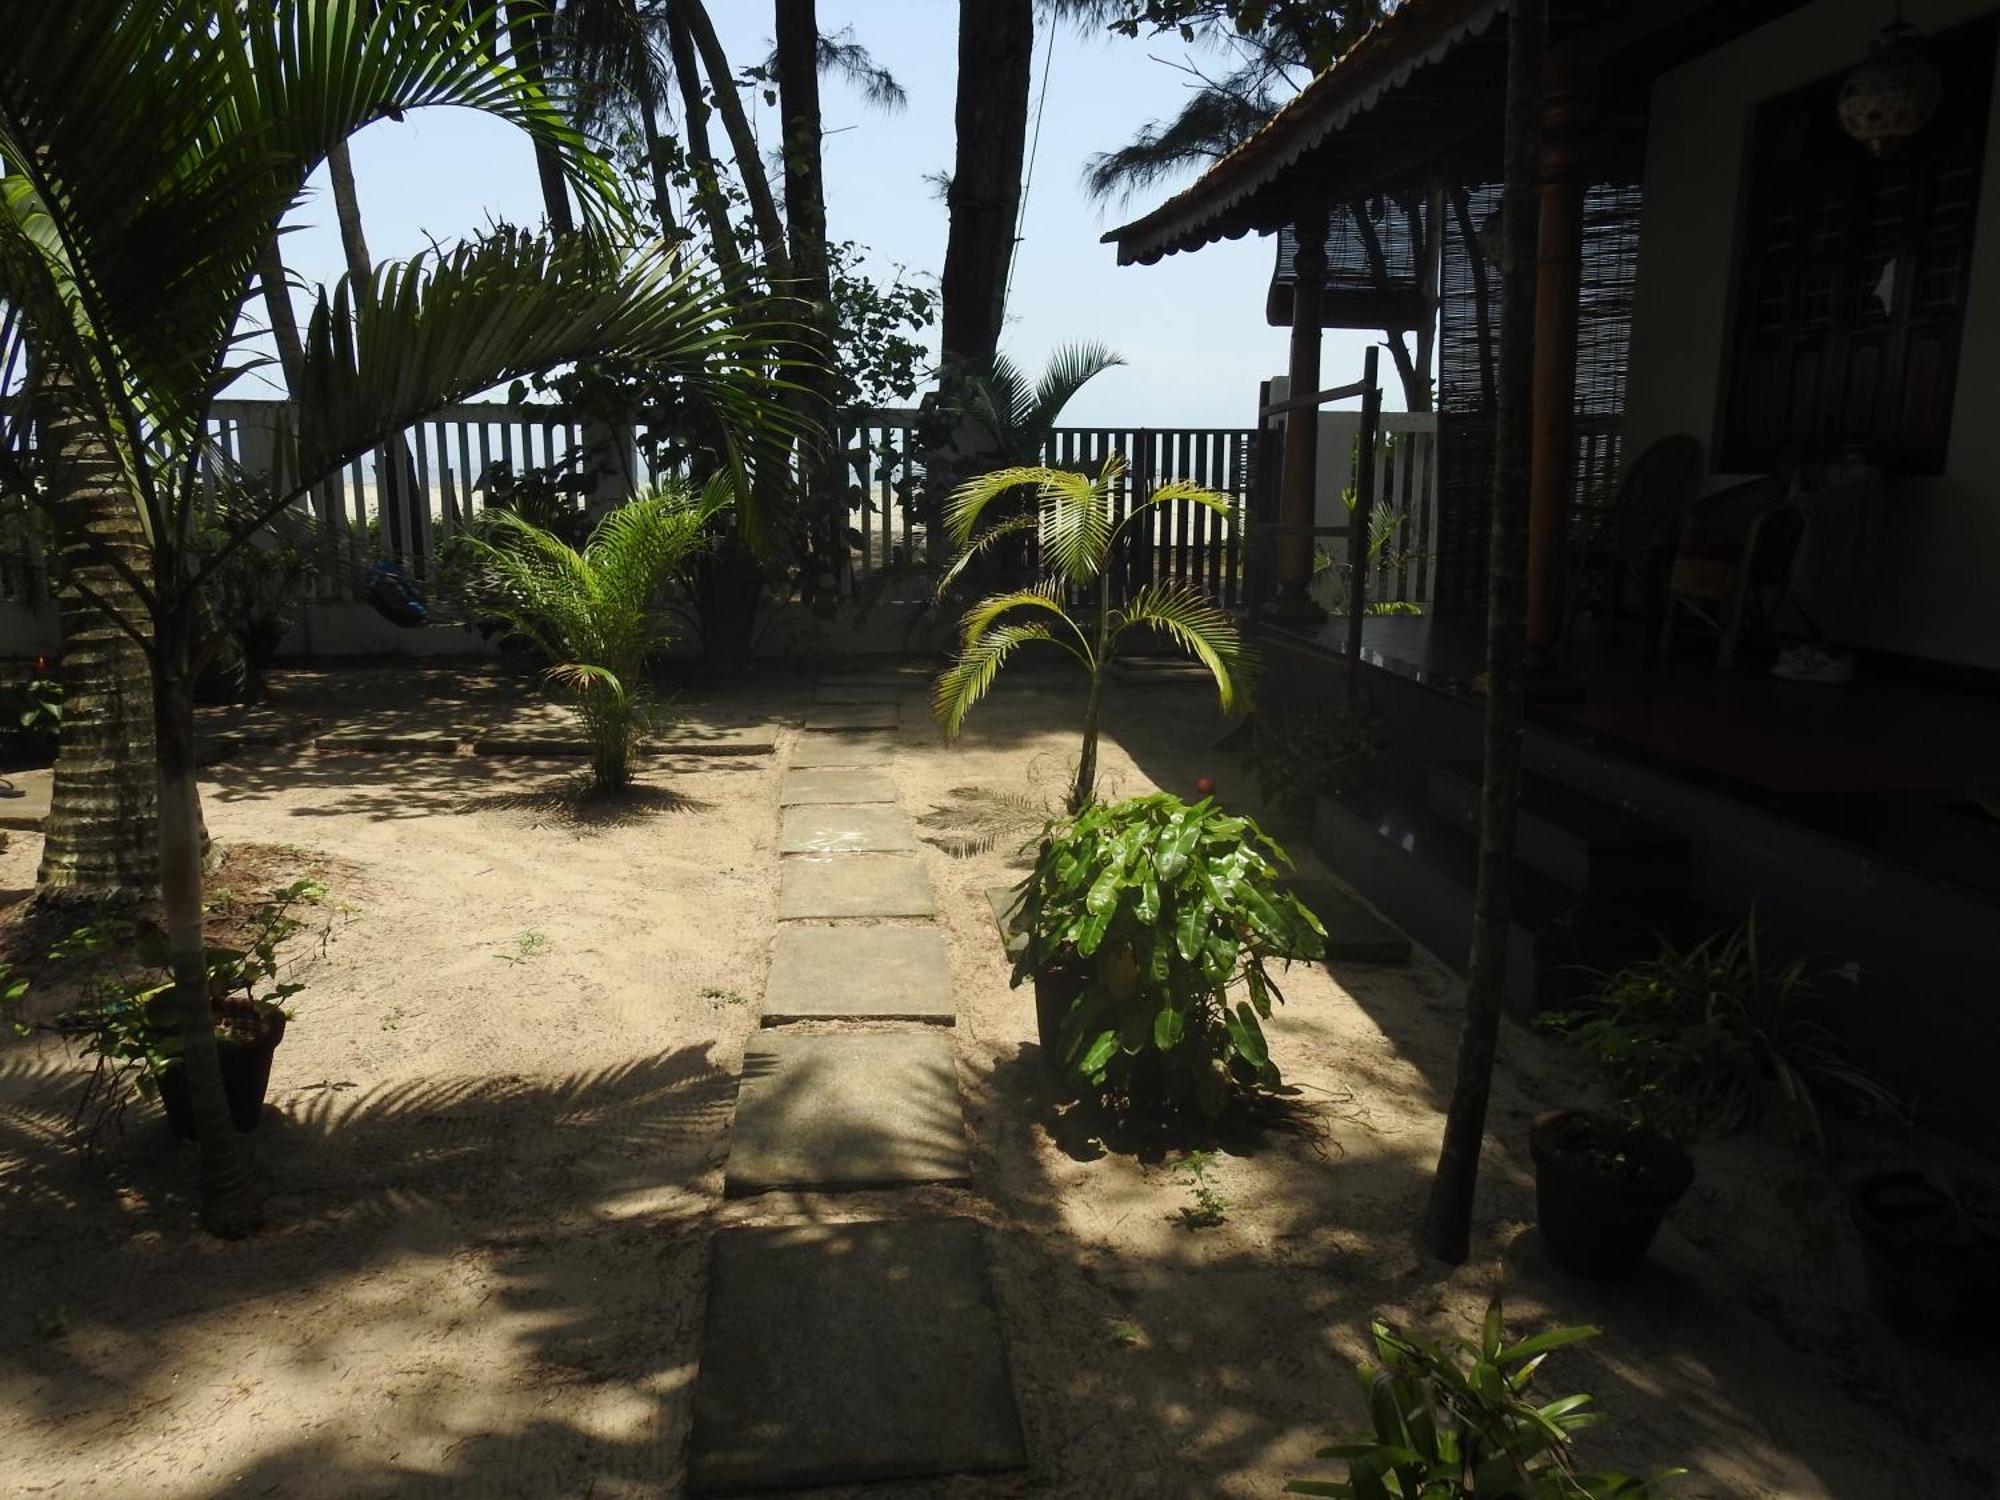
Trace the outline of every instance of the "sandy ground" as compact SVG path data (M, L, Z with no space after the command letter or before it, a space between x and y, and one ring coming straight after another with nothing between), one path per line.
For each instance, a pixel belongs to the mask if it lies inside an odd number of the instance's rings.
M668 1496L680 1492L709 1233L722 1224L936 1210L985 1220L1033 1468L1023 1476L845 1490L843 1496L1272 1496L1359 1421L1351 1370L1375 1314L1438 1332L1468 1331L1497 1287L1518 1330L1593 1321L1606 1335L1549 1367L1549 1394L1590 1389L1611 1416L1589 1454L1639 1470L1685 1465L1684 1497L1971 1497L1995 1492L1984 1432L2000 1395L1989 1374L1905 1352L1871 1323L1828 1170L1778 1142L1748 1139L1701 1149L1698 1181L1642 1275L1610 1287L1581 1284L1548 1267L1536 1242L1524 1135L1532 1112L1587 1096L1569 1056L1510 1025L1471 1263L1446 1274L1413 1249L1452 1060L1458 982L1440 966L1293 970L1274 1055L1314 1110L1315 1132L1232 1141L1214 1170L1229 1219L1199 1232L1177 1222L1189 1194L1167 1159L1102 1141L1048 1098L1026 993L1010 991L983 892L1011 875L1012 835L967 858L927 845L962 1014L955 1034L975 1161L972 1190L720 1200L734 1084L773 933L777 758L655 764L630 814L577 822L557 762L251 750L207 773L207 816L218 839L293 846L331 861L336 940L299 972L311 984L281 1052L257 1152L277 1227L252 1243L221 1246L190 1230L191 1155L137 1110L122 1140L84 1162L59 1143L76 1070L46 1043L0 1046L0 1494ZM1023 675L977 712L961 745L941 748L911 699L896 773L903 806L950 829L971 825L959 787L1052 804L1060 793L1078 700L1055 680ZM1216 775L1226 801L1257 810L1241 765L1209 747L1222 726L1194 689L1121 687L1108 707L1107 792L1128 794ZM783 683L728 707L797 720L807 689ZM35 838L0 854L0 891L30 882Z

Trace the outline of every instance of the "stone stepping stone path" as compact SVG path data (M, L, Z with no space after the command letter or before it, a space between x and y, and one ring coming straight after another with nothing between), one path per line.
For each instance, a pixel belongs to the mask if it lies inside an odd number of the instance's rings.
M916 1021L951 1025L955 1019L945 935L931 927L852 926L809 926L791 923L780 930L766 987L762 1021L765 1027L806 1020Z
M893 739L881 734L862 735L829 732L825 733L808 733L801 735L792 753L790 764L795 768L876 767L888 765L893 759L895 748Z
M870 703L845 703L816 706L807 712L804 728L808 731L843 731L893 729L899 722L898 704L877 701Z
M950 1038L933 1028L924 1031L815 1034L786 1031L765 1032L746 1051L724 1192L733 1197L781 1189L822 1191L970 1181L963 1120Z
M786 857L781 866L778 911L779 920L821 920L860 918L935 917L936 901L928 876L915 855L853 854Z
M817 805L852 805L895 802L894 782L886 772L870 767L828 766L792 770L782 781L779 800L782 807Z
M780 854L817 854L879 852L915 853L919 849L914 828L905 812L891 805L831 805L787 806L781 814Z
M1025 1466L1026 1458L978 1225L960 1217L932 1217L877 1222L748 1228L722 1232L714 1242L702 1363L694 1394L691 1488L697 1493L725 1493L1008 1470Z
M822 683L780 788L778 930L758 1034L746 1047L724 1195L970 1186L970 1165L950 1031L955 1018L946 935L934 925L882 925L936 918L936 901L908 815L894 804L893 762L902 691L926 685L917 675L871 674ZM714 1239L701 1363L695 1386L690 1485L697 1495L1001 1471L1025 1466L1026 1457L980 1226L969 1218L889 1211L875 1220L837 1225L811 1220L718 1231Z

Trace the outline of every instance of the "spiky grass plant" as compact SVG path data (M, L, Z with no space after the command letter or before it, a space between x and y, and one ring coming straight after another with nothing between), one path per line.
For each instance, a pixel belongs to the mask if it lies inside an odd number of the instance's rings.
M549 662L545 676L568 700L582 723L597 789L616 790L629 784L632 753L644 729L649 703L644 669L672 638L671 600L681 568L706 544L706 522L731 502L733 489L726 471L696 493L675 482L608 512L579 551L548 530L505 510L490 511L484 533L463 538L470 583L482 610L530 642Z
M950 536L962 550L939 584L943 594L974 559L1004 539L1032 531L1044 577L1030 588L995 594L974 603L961 620L959 652L933 688L933 711L947 739L957 738L967 714L988 691L1000 667L1017 648L1031 642L1052 643L1075 658L1089 677L1079 762L1067 801L1073 815L1094 801L1102 687L1108 671L1128 633L1150 627L1165 635L1210 670L1223 712L1233 712L1242 691L1242 648L1236 626L1205 595L1176 582L1151 583L1137 590L1121 609L1111 607L1111 572L1128 528L1150 508L1185 501L1205 506L1228 520L1233 514L1229 496L1187 481L1168 482L1116 520L1112 501L1126 466L1123 456L1113 453L1096 476L1048 467L1006 467L970 481L952 493L945 517ZM999 518L980 531L980 520L999 499L1026 488L1034 492L1033 512ZM1071 599L1090 600L1088 612L1071 612Z

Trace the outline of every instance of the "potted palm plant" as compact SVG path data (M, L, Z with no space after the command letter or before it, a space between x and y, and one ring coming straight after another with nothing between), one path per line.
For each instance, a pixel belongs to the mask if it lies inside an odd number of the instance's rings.
M934 684L933 710L946 738L954 739L1006 660L1024 644L1052 645L1076 660L1088 682L1079 760L1068 798L1068 812L1079 813L1094 800L1103 683L1122 645L1135 631L1162 635L1208 668L1224 712L1233 712L1242 693L1242 649L1235 625L1206 595L1177 582L1148 583L1114 608L1111 585L1114 563L1134 524L1152 507L1183 501L1205 506L1227 519L1234 511L1228 495L1181 480L1163 485L1118 518L1113 501L1126 461L1113 453L1096 477L1043 466L1004 468L968 482L953 493L946 512L947 529L961 550L940 584L941 594L980 556L1010 540L1032 532L1043 577L1031 587L989 595L973 604L961 619L959 645L953 662ZM980 525L996 502L1026 488L1034 493L1034 511ZM1072 612L1069 598L1090 600L1087 612Z

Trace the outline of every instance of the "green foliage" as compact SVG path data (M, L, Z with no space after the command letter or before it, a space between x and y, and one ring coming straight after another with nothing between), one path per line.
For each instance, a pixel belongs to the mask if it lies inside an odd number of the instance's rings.
M1250 819L1225 814L1209 799L1191 806L1163 793L1087 810L1051 827L1023 893L1019 921L1029 938L1014 967L1016 984L1049 964L1081 963L1089 978L1062 1025L1062 1063L1079 1079L1150 1110L1177 1111L1191 1105L1209 1120L1219 1116L1235 1093L1280 1083L1262 1027L1282 997L1268 963L1317 959L1324 951L1324 931L1314 914L1278 884L1290 860Z
M1366 1439L1321 1450L1319 1458L1346 1462L1346 1480L1296 1480L1285 1493L1357 1500L1642 1500L1661 1495L1663 1475L1649 1481L1623 1474L1578 1472L1571 1453L1572 1434L1599 1421L1584 1393L1542 1403L1528 1392L1548 1354L1599 1333L1592 1327L1563 1327L1507 1345L1501 1307L1497 1297L1489 1307L1479 1339L1442 1346L1411 1337L1378 1320L1370 1327L1381 1365L1357 1373L1373 1430Z
M1219 1226L1227 1220L1230 1202L1213 1183L1211 1176L1217 1154L1212 1150L1194 1150L1175 1166L1176 1175L1181 1178L1191 1197L1191 1202L1179 1209L1179 1218L1186 1228L1194 1230Z
M606 514L580 551L546 529L505 511L488 511L486 528L463 538L459 560L476 607L529 641L548 660L547 678L570 702L582 722L598 787L615 790L629 782L631 753L644 725L648 699L644 668L670 640L676 579L692 557L707 544L704 528L734 497L726 471L695 496L672 483Z
M1371 789L1380 775L1379 718L1365 703L1350 707L1339 701L1308 701L1291 700L1272 708L1261 707L1253 724L1250 763L1262 796L1273 805L1323 792L1338 795Z
M949 533L962 550L940 583L941 595L976 558L997 544L1032 531L1046 576L1032 587L994 593L970 605L960 622L960 643L954 661L935 683L931 705L947 739L956 738L968 713L988 691L1001 666L1021 646L1032 643L1055 644L1081 664L1090 682L1080 761L1068 804L1072 813L1081 811L1094 798L1098 710L1104 678L1127 634L1136 629L1162 635L1209 669L1225 714L1237 706L1242 659L1240 639L1232 621L1203 594L1178 583L1154 583L1140 589L1119 609L1110 605L1110 573L1128 527L1152 506L1184 501L1205 506L1227 519L1234 515L1230 497L1187 481L1169 482L1114 520L1113 497L1126 465L1121 455L1112 454L1095 478L1045 466L1000 469L962 485L951 497L946 519ZM1033 514L1006 516L980 529L981 521L999 501L1026 488L1034 494ZM1067 600L1072 593L1095 597L1094 614L1073 613Z
M1341 4L1304 3L1300 0L1112 0L1095 8L1106 11L1109 29L1131 38L1173 30L1190 43L1206 34L1237 37L1275 60L1289 61L1317 72L1325 69L1388 10L1393 0L1349 0Z
M183 1045L175 1017L169 945L165 932L155 923L116 918L77 928L50 950L50 961L87 965L82 1002L52 1022L49 1029L77 1041L84 1056L95 1060L95 1070L77 1110L77 1119L102 1116L121 1105L129 1087L148 1099L157 1096L159 1076L178 1059ZM322 902L325 888L308 877L273 891L253 907L241 946L208 945L205 950L207 986L219 1039L255 1029L272 1013L283 1011L304 986L279 979L281 944L308 927L298 909ZM18 1008L29 988L27 977L0 968L0 1008L22 1033L30 1029L18 1021Z
M1711 936L1688 948L1663 943L1657 956L1604 976L1587 1004L1543 1015L1543 1022L1581 1047L1605 1071L1626 1116L1681 1139L1715 1138L1746 1127L1775 1101L1801 1135L1825 1149L1820 1103L1829 1094L1894 1114L1900 1106L1885 1085L1853 1061L1844 1045L1816 1015L1826 1003L1817 975L1803 958L1774 964L1762 952L1755 912L1741 928Z

